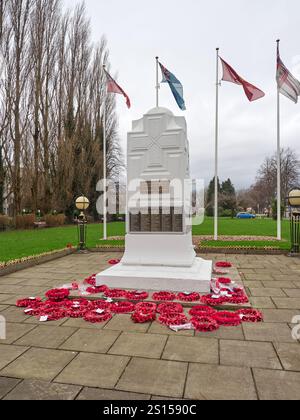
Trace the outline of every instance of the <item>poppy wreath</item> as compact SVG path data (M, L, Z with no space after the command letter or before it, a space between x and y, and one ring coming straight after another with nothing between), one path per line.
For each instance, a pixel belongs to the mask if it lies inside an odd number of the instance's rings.
M96 274L93 275L85 279L84 282L85 283L95 287L96 285Z
M121 261L118 259L112 259L108 261L108 264L111 265L116 265L120 263Z
M236 312L240 317L241 321L247 323L259 323L263 321L263 316L261 312L257 310L249 309L243 309Z
M130 291L126 292L125 296L128 300L139 301L145 300L148 299L149 295L147 292L141 291L142 292L136 291Z
M196 302L200 300L200 294L195 292L193 293L187 294L183 293L179 293L177 298L178 298L179 301L186 302Z
M38 315L39 317L46 316L48 321L56 321L67 317L68 316L68 312L65 309L61 308L54 308L50 309L41 311L40 312Z
M170 302L175 300L177 295L171 292L160 292L158 293L154 293L153 296L153 300L156 301L168 301Z
M156 312L150 312L136 311L132 314L131 318L134 323L138 324L142 324L156 321Z
M227 302L231 304L237 304L237 305L241 304L245 304L249 303L249 300L247 296L246 295L238 294L233 294L232 297L228 298L227 297Z
M54 289L52 290L48 290L50 291L46 292L46 297L51 301L57 302L65 300L70 295L70 291L67 289Z
M16 306L20 308L32 308L38 306L42 303L42 299L38 297L38 298L31 299L27 298L19 300L16 302Z
M215 266L217 268L231 268L232 266L232 264L228 262L217 262Z
M41 304L39 305L37 305L24 311L24 312L26 315L35 316L44 315L48 313L50 313L56 309L58 309L57 305L55 308L53 305L46 304L45 302L41 302Z
M77 298L79 299L69 300L67 304L69 307L73 306L77 306L88 307L91 303L90 301L84 298Z
M182 314L184 310L182 305L177 303L166 303L158 306L157 311L159 313L165 315L178 314Z
M188 323L188 319L187 318L184 314L172 313L173 314L164 315L166 314L161 314L159 318L159 322L163 325L170 326L175 326L184 325Z
M192 317L191 322L197 332L212 332L218 330L220 327L217 321L216 322L213 318L206 316L202 316L198 317Z
M83 319L87 322L93 323L93 324L106 322L112 319L112 315L109 311L103 310L105 311L101 314L99 314L94 311L90 311L85 313Z
M212 296L214 295L210 294L201 297L201 302L205 304L205 305L214 306L221 305L227 302L227 298L225 297L220 297L216 299L213 299Z
M155 303L149 302L141 302L137 304L135 308L136 312L148 313L153 312L155 313L157 310L157 306Z
M103 300L95 300L97 301L90 302L90 306L92 309L109 310L110 310L111 305L110 303Z
M192 317L210 317L211 315L216 313L216 309L215 311L212 307L206 306L196 306L190 310L189 313Z
M86 306L79 306L77 307L70 307L67 312L68 316L75 319L82 318L89 310L90 309Z
M220 279L219 277L217 281L222 285L229 285L233 282L232 281L230 278L226 278L222 277Z
M92 294L96 294L105 293L108 289L108 287L104 285L98 287L97 286L91 287L90 287L86 289L87 293Z
M109 289L105 291L105 295L106 297L114 299L115 298L124 298L126 293L126 291L119 289L115 289L111 290Z
M239 315L235 313L229 312L223 311L225 312L217 312L211 316L218 324L220 326L224 326L233 327L241 325L242 321Z
M117 302L112 304L111 305L110 310L114 313L118 314L122 314L131 313L135 310L135 306L133 303L129 302Z

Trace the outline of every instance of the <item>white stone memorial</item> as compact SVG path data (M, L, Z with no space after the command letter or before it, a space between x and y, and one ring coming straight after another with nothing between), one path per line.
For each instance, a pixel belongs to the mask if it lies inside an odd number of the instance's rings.
M128 195L126 249L121 263L97 275L97 285L105 284L112 288L117 288L160 291L193 292L209 293L212 274L212 262L197 258L192 242L191 215L191 194L183 194L183 183L190 178L189 151L189 145L187 137L187 125L184 117L176 117L170 110L163 108L154 108L141 119L133 122L133 129L128 135L127 169Z

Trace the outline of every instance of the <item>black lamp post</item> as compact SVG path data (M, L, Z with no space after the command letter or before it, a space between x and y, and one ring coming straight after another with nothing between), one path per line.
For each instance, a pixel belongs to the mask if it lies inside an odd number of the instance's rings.
M290 191L288 198L288 202L290 209L290 221L291 241L291 252L290 256L294 256L299 255L300 251L300 188L295 188Z
M78 237L79 245L78 247L80 251L84 251L86 248L87 225L87 219L86 219L84 211L88 209L90 204L88 199L86 197L82 196L76 200L76 208L81 211L81 212L78 218Z

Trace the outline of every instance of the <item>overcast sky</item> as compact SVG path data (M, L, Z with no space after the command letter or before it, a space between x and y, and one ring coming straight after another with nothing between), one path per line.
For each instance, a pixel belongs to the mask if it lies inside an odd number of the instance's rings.
M240 86L223 82L220 93L220 176L221 180L231 177L237 188L249 186L254 181L257 170L266 156L276 152L276 84L275 80L276 38L281 38L281 56L287 67L300 79L300 0L184 0L125 0L85 0L88 15L91 19L93 41L98 42L103 34L107 37L113 74L118 73L118 81L131 97L133 108L128 111L122 97L117 97L120 126L120 137L125 151L127 133L131 128L131 120L138 119L155 105L155 56L159 55L161 61L183 83L187 112L179 110L167 85L162 85L160 96L160 105L170 108L176 115L183 115L187 118L191 153L192 177L204 178L206 183L214 176L215 71L215 48L220 46L220 55L244 78L265 91L266 97L250 104ZM297 106L282 96L282 146L294 148L298 153L300 136L300 102ZM76 0L64 0L65 6L74 6Z

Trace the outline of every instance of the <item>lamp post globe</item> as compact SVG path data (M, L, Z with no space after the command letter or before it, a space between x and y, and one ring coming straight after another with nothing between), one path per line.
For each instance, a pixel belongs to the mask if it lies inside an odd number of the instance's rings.
M300 189L296 189L296 188L292 190L291 190L288 197L288 201L290 206L296 208L300 208Z
M80 215L78 219L78 228L79 246L79 250L83 252L86 248L86 242L87 224L87 220L85 216L84 211L85 211L89 208L90 204L89 199L84 196L80 196L82 197L77 198L75 204L77 209L81 211Z
M88 209L90 204L89 199L84 196L82 196L76 199L76 208L79 210L84 211Z

